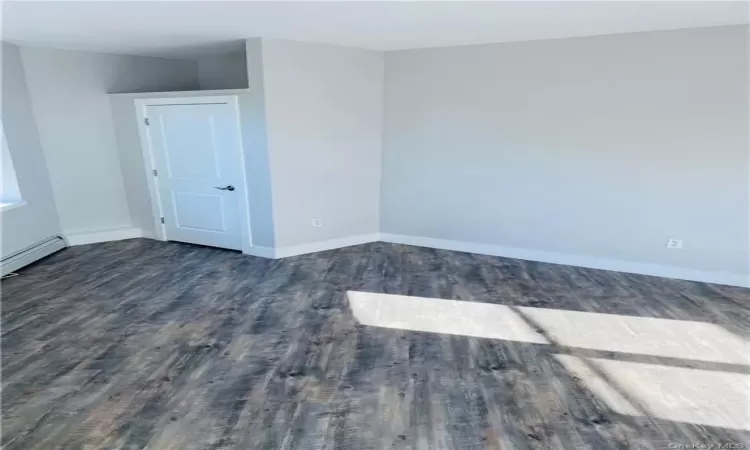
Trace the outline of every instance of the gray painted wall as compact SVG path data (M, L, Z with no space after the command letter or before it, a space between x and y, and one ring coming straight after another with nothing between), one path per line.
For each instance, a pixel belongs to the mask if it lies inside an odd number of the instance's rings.
M260 247L285 247L354 236L377 233L381 158L383 53L337 47L276 40L249 39L246 43L246 68L250 89L238 93L246 168L253 244ZM218 95L214 91L169 94L110 95L126 189L133 225L153 235L153 221L134 115L133 99L148 96L177 95ZM312 219L322 219L323 227L312 227Z
M13 161L20 190L26 205L0 213L0 246L2 255L8 255L48 237L60 234L61 230L54 203L47 167L34 118L19 49L14 45L2 43L2 120L8 146Z
M155 237L154 220L145 169L133 97L126 95L110 95L111 114L118 150L118 155L127 204L130 218L130 226L143 230L145 235L149 237Z
M748 27L735 26L543 41L393 52L386 54L384 147L381 215L383 232L709 270L748 273L748 183ZM668 238L684 239L683 250L669 250L664 247Z
M273 212L276 247L286 247L378 232L378 214L382 140L383 53L342 47L277 40L262 39L261 43L265 116L273 198ZM312 219L320 219L323 227L312 227ZM250 74L251 91L258 88L253 82L257 76ZM248 61L257 57L248 52Z
M239 97L241 127L247 179L251 229L253 245L271 248L275 247L275 237L272 190L268 141L265 90L264 86L263 59L263 46L260 38L246 40L246 56L248 79L250 88L248 94Z
M125 185L108 93L198 89L198 66L195 61L93 53L22 47L21 53L36 121L50 174L54 196L63 232L67 234L133 227L127 197L127 190L134 187Z
M199 77L200 89L204 90L225 89L240 89L248 87L248 76L246 59L244 51L231 53L214 54L202 56L197 59Z

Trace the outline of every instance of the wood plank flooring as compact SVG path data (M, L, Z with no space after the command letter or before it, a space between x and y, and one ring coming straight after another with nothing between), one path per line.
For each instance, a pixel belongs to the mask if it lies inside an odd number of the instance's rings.
M750 290L744 289L391 244L376 243L278 260L268 260L200 246L138 239L68 248L2 281L2 443L5 449L603 449L697 448L688 445L750 444L750 362L741 355L750 336ZM362 293L356 305L350 291Z

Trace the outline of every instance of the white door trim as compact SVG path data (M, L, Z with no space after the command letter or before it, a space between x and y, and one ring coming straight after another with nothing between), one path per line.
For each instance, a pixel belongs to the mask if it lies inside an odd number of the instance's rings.
M239 215L242 239L242 253L249 254L252 250L252 233L250 227L250 215L248 187L245 161L242 142L239 103L236 95L228 95L224 96L208 96L149 98L134 99L135 108L144 166L144 173L146 177L152 209L156 239L166 241L165 225L160 222L163 215L163 207L156 180L153 174L155 167L154 157L151 145L149 130L145 123L147 107L159 105L219 104L228 104L233 107L235 112L238 152L242 175L241 180L242 185L238 192L241 210Z

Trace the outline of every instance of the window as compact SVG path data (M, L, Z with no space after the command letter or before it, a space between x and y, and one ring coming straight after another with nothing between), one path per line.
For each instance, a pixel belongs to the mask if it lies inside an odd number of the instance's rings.
M0 135L2 135L2 159L0 163L2 178L0 178L0 209L6 209L10 207L22 204L23 202L18 186L17 179L12 160L5 137L4 131L0 123Z

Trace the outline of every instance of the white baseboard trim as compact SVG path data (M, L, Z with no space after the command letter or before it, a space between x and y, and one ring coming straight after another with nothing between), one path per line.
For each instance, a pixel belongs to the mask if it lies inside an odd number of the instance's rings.
M738 273L698 270L650 263L643 263L535 250L430 238L384 233L380 233L380 240L385 242L449 250L534 261L638 274L743 287L750 287L750 275Z
M163 240L158 237L158 236L154 230L150 230L144 229L142 231L142 235L141 237L154 240Z
M135 238L144 237L144 233L142 229L138 228L120 228L115 229L96 231L80 232L65 234L65 238L69 245L74 246L101 242L114 241Z
M284 247L276 247L274 254L274 258L282 258L323 251L380 241L379 233L373 233L371 234L359 235L316 242L294 246Z
M275 248L259 246L252 246L243 253L259 257L277 259L380 241L401 244L512 258L534 261L638 274L743 287L750 287L750 274L700 270L649 263L636 262L536 250L414 236L386 233L373 233L292 246ZM118 229L65 234L66 241L72 246L151 236L140 228L123 228Z
M275 256L275 249L270 247L256 246L251 246L247 249L243 249L243 254L260 257L273 259Z
M4 255L0 261L0 275L5 275L13 272L34 262L60 250L64 249L67 245L63 238L59 236L52 236L7 256Z

